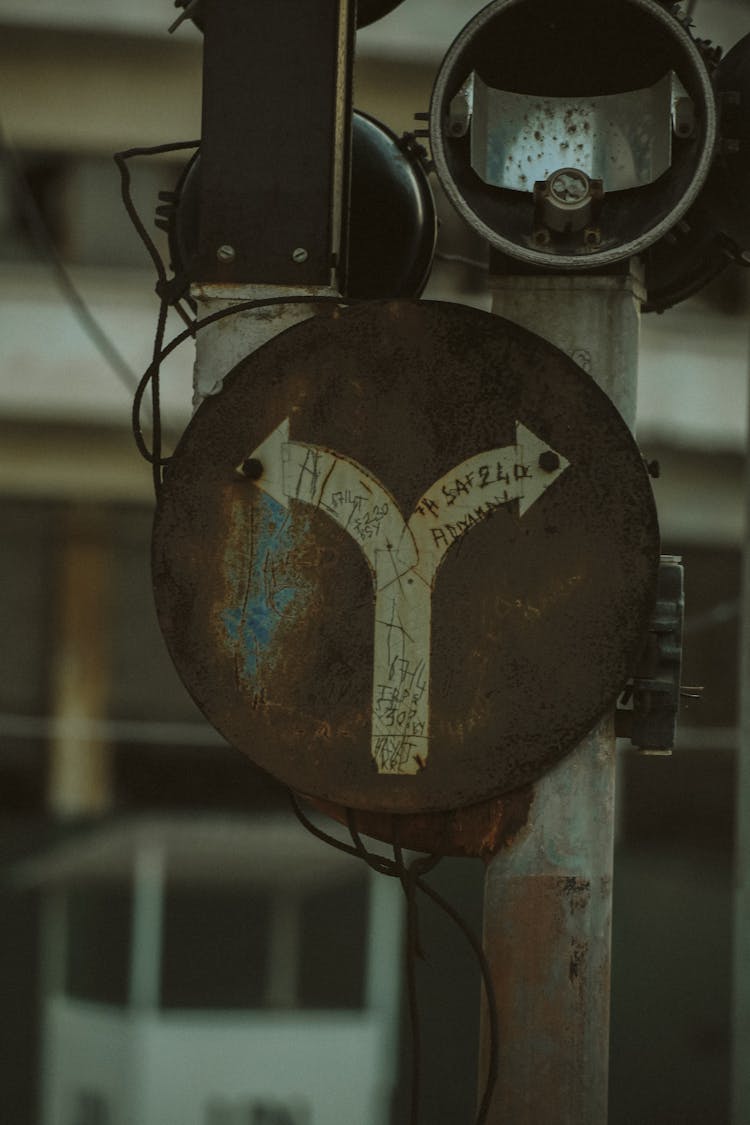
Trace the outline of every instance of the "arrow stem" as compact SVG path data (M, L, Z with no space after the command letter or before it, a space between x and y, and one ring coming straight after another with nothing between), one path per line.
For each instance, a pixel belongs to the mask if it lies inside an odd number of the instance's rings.
M428 748L430 661L431 587L410 571L399 579L376 591L371 752L378 771L385 774L416 774L425 766Z

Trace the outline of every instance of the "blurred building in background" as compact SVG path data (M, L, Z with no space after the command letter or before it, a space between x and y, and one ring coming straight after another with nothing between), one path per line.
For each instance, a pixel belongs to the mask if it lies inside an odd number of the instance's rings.
M212 1011L238 1032L231 1051L238 1071L258 1053L251 1034L263 1013L283 1027L268 941L299 941L295 995L285 994L320 1049L335 1013L363 1026L379 1002L367 968L399 933L398 901L375 889L352 859L344 868L294 823L287 828L293 842L276 889L291 886L300 863L316 869L298 930L275 919L258 852L281 855L277 828L287 795L208 728L175 675L157 628L150 593L149 540L153 504L149 468L136 454L129 430L133 386L149 361L157 306L150 264L122 209L114 150L200 137L201 38L189 22L169 37L170 0L0 0L0 473L2 629L0 691L0 834L4 874L0 936L0 1105L12 1125L98 1125L136 1119L98 1101L94 1080L81 1078L78 1097L51 1104L64 1064L74 1069L89 1049L75 1020L81 1004L118 1024L93 1037L122 1085L137 1084L138 1057L116 1039L140 1017L176 1032L160 1074L181 1096L190 1037ZM662 466L655 488L666 552L684 556L687 594L685 683L705 685L704 699L683 714L677 751L672 758L643 758L623 748L620 771L613 998L611 1125L728 1122L731 894L737 707L736 663L748 361L748 283L735 266L701 294L660 316L644 316L639 402L639 439L645 455ZM414 127L413 114L428 108L432 77L451 40L481 4L473 0L410 0L359 35L354 104L399 133ZM475 1082L478 979L456 936L425 907L424 940L431 961L422 981L424 1120L470 1121ZM131 1012L137 941L138 840L159 840L168 866L159 901L158 971L148 1017ZM489 306L484 250L439 199L442 223L436 265L425 296ZM175 441L190 415L192 351L187 343L163 368L166 437ZM201 1102L201 1125L246 1121L273 1091L241 1089L218 1073L212 1094ZM689 5L701 35L728 47L750 30L743 0L700 0ZM435 881L475 926L481 917L481 864L447 860ZM150 222L160 190L172 189L183 163L178 154L135 162L135 202ZM121 360L106 359L60 284L55 258L61 259ZM214 876L200 861L200 825L233 825L237 834ZM398 1079L392 1121L402 1120L408 1097L408 1036L404 1030L397 1064L381 1052L385 1102L390 1065ZM373 1075L336 1057L329 1080L346 1097L372 1094ZM284 1069L309 1066L303 1029L287 1027ZM306 1114L304 1094L290 1084L290 1122L330 1125L340 1117ZM392 953L385 979L399 986L401 968ZM64 886L68 921L54 915ZM176 1009L196 1016L179 1024ZM347 1110L340 1120L367 1120Z

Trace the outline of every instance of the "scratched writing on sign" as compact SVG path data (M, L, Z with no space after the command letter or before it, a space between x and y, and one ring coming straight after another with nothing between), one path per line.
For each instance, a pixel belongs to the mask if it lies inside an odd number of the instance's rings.
M421 519L423 529L415 531L419 541L424 542L423 536L427 535L426 545L439 557L455 542L464 536L470 529L488 518L497 510L510 504L517 499L524 482L530 478L530 467L520 459L518 447L510 447L497 451L494 457L483 460L474 459L466 470L448 475L420 500L415 509L413 519Z
M383 522L389 511L388 503L372 503L368 497L357 494L353 496L350 490L332 492L328 494L324 488L320 501L320 507L336 519L338 523L361 543L378 536Z
M461 476L456 477L441 485L440 492L446 505L450 506L461 502L462 497L472 498L477 490L492 489L499 484L509 487L511 483L530 478L531 473L530 466L518 461L509 462L503 457L492 463L480 464L474 469ZM426 498L421 502L433 504L436 503Z
M429 706L432 594L439 568L450 546L499 509L515 503L520 519L570 463L517 420L514 443L477 453L449 470L429 487L407 520L394 497L365 467L331 450L290 439L288 418L252 453L268 468L257 484L285 506L294 498L326 512L358 542L372 572L375 597L371 754L380 773L416 773L425 768L429 745Z
M391 774L412 773L416 772L413 767L414 762L419 769L424 768L425 762L424 755L424 745L422 741L413 739L406 735L382 735L374 732L371 747L371 753L378 772Z
M457 519L455 523L447 522L429 528L435 547L444 548L461 538L467 531L477 524L485 520L495 511L511 502L510 498L494 498L479 505L472 511L467 513L465 517Z
M361 543L378 536L384 519L388 515L389 506L387 502L373 503L369 497L348 489L339 489L329 492L324 486L320 500L318 505L335 519L338 523Z
M427 753L428 715L428 666L422 646L415 646L414 621L408 620L408 612L414 602L399 606L400 599L394 591L383 596L381 608L386 611L376 617L376 626L385 642L375 659L373 693L373 725L371 751L379 772L391 773L410 772L424 767ZM420 583L420 587L427 593L427 588Z

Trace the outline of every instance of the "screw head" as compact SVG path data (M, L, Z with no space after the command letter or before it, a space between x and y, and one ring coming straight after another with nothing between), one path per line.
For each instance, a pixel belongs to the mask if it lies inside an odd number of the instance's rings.
M219 261L223 263L229 263L234 261L236 255L235 250L232 246L228 244L220 245L216 252L216 256Z
M551 473L558 469L560 464L560 460L558 454L551 450L546 450L539 455L538 462L539 466L543 471Z
M308 258L308 251L303 247L297 247L292 252L292 260L296 263L304 263Z
M259 479L263 473L263 466L261 461L253 456L242 461L241 470L246 478L253 480Z
M588 177L577 169L566 169L560 171L552 176L549 182L549 189L554 198L560 202L569 204L578 202L584 199L590 192Z

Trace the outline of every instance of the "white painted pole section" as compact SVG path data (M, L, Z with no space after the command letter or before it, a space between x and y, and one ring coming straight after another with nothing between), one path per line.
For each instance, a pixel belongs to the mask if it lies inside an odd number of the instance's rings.
M365 1007L368 1015L376 1019L382 1030L380 1059L372 1059L373 1070L380 1077L373 1095L372 1114L363 1113L363 1120L371 1121L373 1125L389 1125L391 1118L391 1099L396 1079L401 994L404 911L404 897L400 881L369 870L369 885L368 926L365 995Z
M226 315L198 332L196 339L196 352L193 377L193 405L196 409L206 397L220 392L225 378L237 364L281 332L313 315L314 305L290 302ZM191 286L191 294L197 302L199 318L236 307L244 302L278 297L287 299L298 295L303 303L306 296L331 295L334 291L325 289L301 291L280 286L250 285L228 289L219 285L202 284Z
M59 1065L57 1046L54 1033L56 1028L55 1009L64 996L66 988L68 936L67 892L64 884L53 884L42 888L41 904L39 959L40 1006L39 1013L41 1033L39 1077L40 1081L38 1104L40 1125L50 1125L54 1120L56 1105L57 1072Z
M740 741L737 764L735 853L735 883L732 1012L733 1029L732 1042L732 1125L746 1125L750 1118L750 513L750 446L746 466L746 491L740 647Z
M607 1117L609 1016L609 985L614 815L615 740L612 719L607 717L565 760L536 784L528 823L513 845L497 854L488 864L485 889L484 942L496 990L499 1013L499 1080L487 1120L490 1125L604 1125ZM640 292L635 276L566 277L494 277L492 311L541 335L573 357L610 396L631 428L635 420ZM488 1047L486 1018L483 1022L483 1062L480 1085L483 1089Z
M162 938L165 880L165 857L163 848L155 844L141 843L137 847L134 859L129 996L130 1010L153 1012L159 1009L162 959Z

